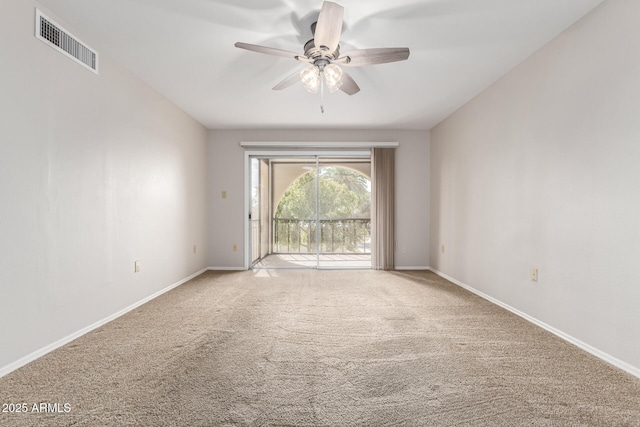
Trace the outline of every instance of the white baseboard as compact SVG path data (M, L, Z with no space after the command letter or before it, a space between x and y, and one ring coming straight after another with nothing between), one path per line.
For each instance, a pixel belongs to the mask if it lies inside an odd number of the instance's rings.
M246 271L246 269L242 267L208 267L208 269L206 270L213 271Z
M394 269L397 270L430 270L430 267L426 266L395 266Z
M516 309L501 301L488 295L433 268L429 267L429 270L451 282L479 296L484 299L505 309L534 324L589 353L614 366L636 377L640 378L640 368L634 366L612 356L608 354L545 323L521 311Z
M205 268L135 303L111 315L75 332L56 341L19 359L18 360L0 368L0 378L41 357L52 351L57 349L89 332L114 320L119 317L136 308L173 289L177 287L208 270L209 269Z

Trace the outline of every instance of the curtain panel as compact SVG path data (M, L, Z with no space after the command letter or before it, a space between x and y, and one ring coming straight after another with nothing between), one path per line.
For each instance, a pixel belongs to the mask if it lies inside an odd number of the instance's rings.
M373 148L371 160L372 166L372 232L372 268L380 270L393 270L395 266L395 154L395 148Z

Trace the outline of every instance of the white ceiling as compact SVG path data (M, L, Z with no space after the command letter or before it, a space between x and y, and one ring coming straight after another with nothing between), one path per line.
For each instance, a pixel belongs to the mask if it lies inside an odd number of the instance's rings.
M345 8L341 51L379 47L410 47L411 55L407 61L348 69L362 90L351 97L341 92L325 95L325 114L319 113L320 96L307 93L299 83L283 91L272 91L271 87L303 65L295 61L234 48L236 40L303 53L303 45L311 36L310 24L316 20L322 0L39 0L43 5L61 17L62 24L104 55L115 59L207 127L213 129L252 128L275 129L297 128L370 129L430 129L603 1L597 0L336 0Z

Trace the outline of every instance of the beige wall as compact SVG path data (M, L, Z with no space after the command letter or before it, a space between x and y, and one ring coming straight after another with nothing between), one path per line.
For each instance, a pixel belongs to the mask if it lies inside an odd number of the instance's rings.
M543 323L639 376L640 372L640 268L640 107L639 2L635 0L608 0L431 131L431 220L430 266ZM539 268L539 282L529 281L531 267Z
M34 37L34 8L38 5L30 0L0 1L0 337L0 375L16 367L17 363L70 337L208 266L207 130L130 73L112 62L91 40L82 40L100 52L100 75L92 73ZM56 15L46 13L77 36L83 38ZM134 260L141 260L141 273L134 273Z
M324 130L215 130L210 132L210 172L212 221L211 232L211 266L226 268L244 268L244 150L240 145L240 141L263 141L364 142L397 142L401 145L396 152L397 174L396 186L397 194L397 216L396 233L399 249L396 255L396 265L400 268L426 268L428 264L428 239L429 191L428 186L429 164L429 135L428 131ZM231 251L234 243L240 245L237 252ZM221 199L222 190L227 192L227 199Z

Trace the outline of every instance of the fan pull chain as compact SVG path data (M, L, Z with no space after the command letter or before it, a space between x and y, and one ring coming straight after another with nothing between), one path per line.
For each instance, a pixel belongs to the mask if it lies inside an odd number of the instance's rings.
M323 107L324 101L324 79L323 72L321 69L319 75L320 81L320 85L321 85L320 89L321 95L321 103L320 105L321 113L324 114L324 105Z

